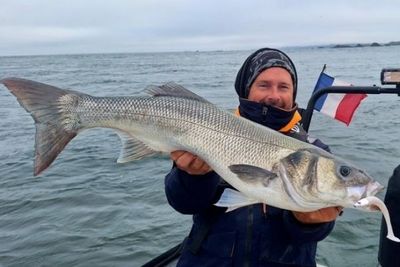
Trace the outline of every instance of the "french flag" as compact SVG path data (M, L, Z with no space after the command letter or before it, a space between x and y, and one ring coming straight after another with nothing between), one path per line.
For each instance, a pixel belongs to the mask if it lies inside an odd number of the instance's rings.
M355 111L358 107L363 99L368 96L365 94L334 94L325 94L320 97L315 104L314 109L333 118L343 122L348 126L352 119L353 115ZM330 86L351 86L351 84L338 80L330 76L323 72L321 72L313 92L314 93L317 91Z

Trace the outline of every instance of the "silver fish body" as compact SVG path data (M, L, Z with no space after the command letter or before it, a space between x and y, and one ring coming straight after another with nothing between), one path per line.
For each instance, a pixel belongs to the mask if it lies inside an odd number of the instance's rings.
M1 81L17 98L20 103L34 117L36 128L36 137L35 176L47 168L72 138L82 131L96 127L112 128L117 131L123 142L123 147L118 162L126 162L163 152L167 153L177 150L189 151L203 159L227 182L245 195L253 203L263 203L289 210L310 211L325 207L334 206L353 207L354 203L365 197L375 195L382 187L365 173L335 156L311 145L291 138L220 109L211 103L180 86L172 83L148 89L150 96L130 97L94 97L74 91L64 90L45 84L17 78L8 78Z

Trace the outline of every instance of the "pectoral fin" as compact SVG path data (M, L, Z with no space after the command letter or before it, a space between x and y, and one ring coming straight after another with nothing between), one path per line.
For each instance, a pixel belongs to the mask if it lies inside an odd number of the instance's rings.
M277 174L268 170L255 166L243 164L234 164L236 165L231 165L230 164L229 169L238 176L238 178L245 182L251 183L255 183L257 182L261 183L265 186L268 186L271 180L276 178Z
M259 201L250 199L242 193L238 191L228 188L226 188L222 194L218 202L214 204L215 206L228 208L226 212L229 212L239 208L257 203L259 203Z

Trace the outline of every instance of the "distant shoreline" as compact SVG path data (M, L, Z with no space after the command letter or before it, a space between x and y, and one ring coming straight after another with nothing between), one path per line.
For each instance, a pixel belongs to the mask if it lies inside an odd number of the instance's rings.
M193 53L212 52L216 53L225 52L230 52L243 51L250 52L258 49L253 47L253 48L240 49L226 50L221 49L199 50L200 49L193 50L189 50L153 51L100 51L96 52L92 51L88 52L87 51L77 52L69 52L65 53L61 52L57 53L45 53L31 54L27 53L19 54L6 54L2 55L0 52L0 57L26 57L49 56L66 56L89 55L112 54L152 54L175 53ZM343 48L352 48L375 47L400 46L400 41L393 41L386 43L379 43L375 42L369 43L359 43L337 44L325 44L305 45L283 46L279 46L276 48L285 49L302 49L306 48L307 49L312 48L310 49Z
M371 43L362 43L348 44L344 44L328 45L318 46L318 48L350 48L369 47L373 47L392 46L396 46L400 45L400 41L390 41L392 42L384 43L373 42Z

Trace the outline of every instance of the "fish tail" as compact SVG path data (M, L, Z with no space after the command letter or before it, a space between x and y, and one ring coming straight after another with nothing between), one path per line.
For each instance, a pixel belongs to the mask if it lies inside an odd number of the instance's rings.
M77 135L79 128L76 117L70 110L74 103L78 101L80 93L68 90L64 90L53 86L29 80L17 78L8 78L0 80L0 83L4 84L17 99L22 106L30 113L34 120L36 128L35 145L35 153L34 176L38 175L50 165L69 142Z

